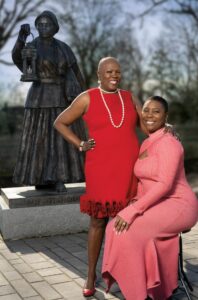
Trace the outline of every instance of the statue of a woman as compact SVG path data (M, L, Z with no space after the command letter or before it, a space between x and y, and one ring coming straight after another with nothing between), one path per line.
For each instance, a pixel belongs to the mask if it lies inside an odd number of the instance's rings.
M25 104L25 108L23 130L18 156L13 178L14 183L26 185L34 185L38 188L52 188L59 192L64 192L65 188L64 183L71 182L80 182L84 180L83 167L83 156L72 146L66 142L53 127L54 120L71 102L77 95L83 91L83 79L76 61L74 54L69 46L61 41L54 38L59 29L59 25L56 17L51 11L44 11L36 18L35 23L39 36L30 43L37 49L36 69L38 81L33 82L29 90ZM30 27L28 23L21 26L18 38L12 52L13 60L17 67L22 71L23 64L21 52L24 47L27 36L30 34ZM84 124L82 120L73 124L73 130L80 136L82 140L86 139Z

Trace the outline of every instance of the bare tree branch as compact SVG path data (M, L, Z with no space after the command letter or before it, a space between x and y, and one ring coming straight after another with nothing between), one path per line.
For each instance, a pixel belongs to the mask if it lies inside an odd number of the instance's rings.
M2 0L0 3L0 17L1 15L0 24L0 51L2 51L5 46L10 38L11 38L17 34L16 29L18 30L17 26L21 21L26 20L28 16L34 14L32 15L37 14L41 4L45 3L46 0L37 0L33 1L25 0L17 0L13 1L12 5L8 6L8 2L7 4L6 1ZM3 63L1 59L0 63Z
M150 4L149 7L144 10L143 12L138 15L138 18L142 18L147 15L151 13L156 7L161 5L167 2L167 0L163 0L159 1L152 0L151 6Z
M13 66L14 64L14 63L7 61L6 61L2 59L0 59L0 64L3 64L9 66Z
M143 18L147 15L150 14L160 8L163 8L164 11L171 14L184 15L185 15L192 18L196 23L196 24L198 28L198 1L196 0L184 0L186 1L180 0L175 0L171 1L167 0L150 0L148 4L148 0L142 0L145 4L146 8L139 14L138 18Z
M180 9L169 9L168 11L173 14L176 14L181 15L181 14L185 15L190 16L194 19L197 24L198 27L198 10L193 9L190 5L179 4L181 5Z

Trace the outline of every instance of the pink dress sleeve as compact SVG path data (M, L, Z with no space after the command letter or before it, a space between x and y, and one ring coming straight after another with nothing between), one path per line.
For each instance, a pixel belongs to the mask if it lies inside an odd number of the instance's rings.
M134 204L130 205L117 214L122 218L130 225L138 215L143 215L144 211L158 202L170 192L177 177L177 171L179 170L181 159L183 159L183 149L180 143L171 137L167 137L169 138L164 138L157 142L154 148L156 158L158 165L158 175L155 180L151 178L150 189L135 202Z

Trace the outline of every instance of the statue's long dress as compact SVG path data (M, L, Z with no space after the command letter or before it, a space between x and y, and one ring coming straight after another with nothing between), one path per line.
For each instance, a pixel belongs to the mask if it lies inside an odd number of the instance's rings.
M13 180L16 184L33 185L38 185L54 183L60 181L65 183L70 182L80 182L84 180L83 163L83 155L70 144L65 141L58 132L54 129L53 124L56 118L63 110L69 106L71 102L82 90L80 85L72 69L76 62L74 55L69 46L55 39L47 47L43 45L41 40L38 38L32 42L37 50L37 72L40 79L38 82L33 82L29 90L26 101L25 106L23 129ZM71 125L72 130L83 140L86 139L85 128L82 118ZM13 50L13 59L18 68L22 69L21 49L20 44L17 44Z

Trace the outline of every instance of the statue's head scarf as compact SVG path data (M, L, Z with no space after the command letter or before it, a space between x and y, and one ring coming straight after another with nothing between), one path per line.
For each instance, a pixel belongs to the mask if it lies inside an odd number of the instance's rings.
M35 26L37 26L37 21L38 23L39 18L44 17L48 17L53 23L55 27L55 32L56 34L59 30L59 25L56 17L54 13L50 11L46 10L44 11L36 17L35 22Z

